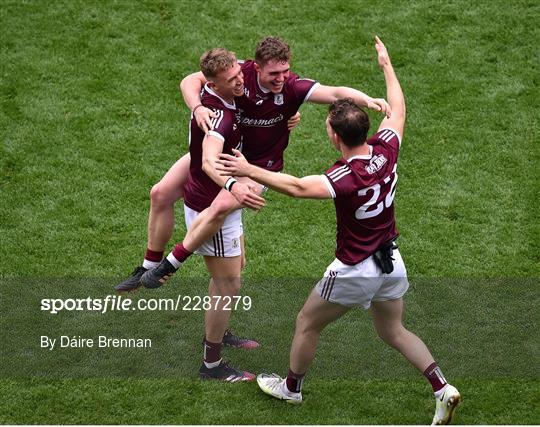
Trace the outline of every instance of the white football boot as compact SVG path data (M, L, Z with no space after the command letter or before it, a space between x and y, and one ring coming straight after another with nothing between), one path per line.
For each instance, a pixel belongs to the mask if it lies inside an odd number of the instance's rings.
M452 417L457 406L461 401L461 396L458 390L454 386L447 384L443 389L440 397L436 399L436 405L434 417L431 425L443 425L450 424Z
M301 392L293 392L289 391L286 385L286 380L275 374L259 374L257 377L257 382L260 388L263 392L272 396L279 399L287 401L289 403L298 404L302 402L302 396Z

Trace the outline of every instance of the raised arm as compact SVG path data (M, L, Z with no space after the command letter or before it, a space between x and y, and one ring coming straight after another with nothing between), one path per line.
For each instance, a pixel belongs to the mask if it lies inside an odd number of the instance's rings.
M211 119L216 116L214 112L206 107L202 106L200 94L203 87L206 82L206 80L202 72L193 73L185 77L180 83L179 88L186 104L193 113L198 126L206 133L212 129L212 124Z
M280 192L296 198L326 199L332 197L321 175L308 176L301 178L282 173L271 172L248 163L244 156L237 150L233 150L235 156L224 154L220 154L216 169L224 176L246 176L261 184Z
M384 113L387 117L391 117L391 109L387 102L383 99L375 99L360 91L349 87L339 87L319 85L316 88L307 100L309 102L326 104L330 104L338 99L347 98L352 98L357 105L362 106Z
M378 36L375 36L375 47L377 51L379 64L384 74L387 90L387 99L392 111L392 115L383 119L378 129L391 128L398 132L401 138L403 138L403 134L406 116L405 99L399 82L392 65L386 48Z

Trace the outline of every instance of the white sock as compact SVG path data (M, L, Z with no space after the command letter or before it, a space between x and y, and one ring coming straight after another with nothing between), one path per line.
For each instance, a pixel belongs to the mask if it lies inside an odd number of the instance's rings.
M181 262L175 258L172 252L167 256L167 260L177 269L182 265L182 262Z
M148 270L155 268L160 264L160 262L150 261L146 259L144 259L142 266Z
M211 369L217 367L221 363L222 359L217 360L219 361L209 363L209 362L204 361L205 366L209 369Z
M448 387L448 383L447 383L439 390L435 392L434 393L435 398L438 399L443 395L447 388Z
M284 394L285 394L290 396L295 395L299 393L289 390L286 382L286 378L284 378L281 383L281 388Z

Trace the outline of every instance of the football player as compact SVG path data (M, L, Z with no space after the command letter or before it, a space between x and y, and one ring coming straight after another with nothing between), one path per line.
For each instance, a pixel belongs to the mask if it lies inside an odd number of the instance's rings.
M190 124L190 169L184 189L184 206L186 225L189 230L197 216L209 206L223 187L234 188L234 195L240 204L257 208L264 206L264 199L254 193L249 183L223 178L215 169L218 153L231 153L233 149L241 148L241 135L236 114L235 97L243 94L244 80L242 71L234 54L224 49L213 49L203 54L200 61L201 71L207 80L201 94L201 103L215 113L213 129L205 134L197 125L193 117ZM229 321L231 310L225 307L240 290L241 260L242 251L240 241L243 233L242 228L241 210L236 210L226 217L218 235L199 246L197 253L204 256L204 260L211 277L209 288L210 306L205 315L204 359L199 372L201 378L234 382L254 379L254 375L232 367L221 358L221 349L223 340ZM146 271L141 279L147 287L159 287L164 280L163 273L154 269ZM172 272L179 266L175 249L167 258Z
M235 155L221 155L219 170L227 175L246 176L264 185L294 197L334 200L337 220L337 235L336 258L328 267L323 277L316 285L297 317L295 333L291 347L289 372L285 379L275 375L260 374L256 379L260 387L267 394L294 403L301 403L304 377L313 360L321 331L330 323L338 319L354 306L371 310L374 326L380 338L398 351L425 376L432 386L436 401L436 407L433 424L448 424L461 397L457 389L447 382L429 350L420 338L405 328L402 322L403 308L403 296L409 287L405 266L395 241L398 236L394 212L394 201L397 179L397 160L403 136L406 112L403 93L384 44L376 37L376 47L379 64L384 73L387 89L387 98L393 114L383 119L374 135L368 138L369 118L353 98L341 99L331 104L326 122L327 134L333 145L341 153L341 158L323 174L298 178L284 174L275 173L248 163L239 151L234 151Z
M380 111L385 114L390 115L390 109L385 99L374 99L356 89L321 85L313 80L300 78L290 70L290 47L282 40L275 37L267 37L258 44L255 54L255 60L239 61L244 77L244 93L235 97L243 140L242 145L246 157L255 164L272 171L280 171L283 167L283 153L289 143L290 127L296 123L295 115L303 102L330 103L339 98L352 97L357 104ZM149 269L156 268L161 277L160 284L168 279L174 266L179 266L207 240L218 234L228 215L241 207L242 203L234 193L238 191L237 185L229 186L220 192L209 207L200 213L191 224L183 241L174 247L174 265L167 258L163 259L164 250L173 233L174 225L174 203L184 196L190 158L188 153L176 162L151 192L151 205L148 226L148 245L142 265L136 268L129 278L114 287L119 292L133 291L142 285L141 276ZM186 103L192 112L192 117L206 133L215 125L216 116L212 109L201 103L201 91L207 80L203 73L197 72L183 79L180 86ZM227 335L228 344L237 346L252 345L254 342L239 340L235 335ZM260 207L247 202L242 205L256 210Z

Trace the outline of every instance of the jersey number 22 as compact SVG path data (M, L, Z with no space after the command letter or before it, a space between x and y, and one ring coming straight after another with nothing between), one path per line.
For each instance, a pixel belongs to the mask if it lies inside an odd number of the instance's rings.
M384 179L384 184L386 184L392 179L392 175L394 175L390 188L390 189L385 198L376 204L376 203L379 198L381 190L381 185L378 183L362 189L358 191L358 196L366 196L370 190L373 192L372 197L365 203L356 210L355 215L356 219L361 220L374 217L380 214L384 208L390 207L393 203L398 176L396 172L397 164L395 164L392 173Z

